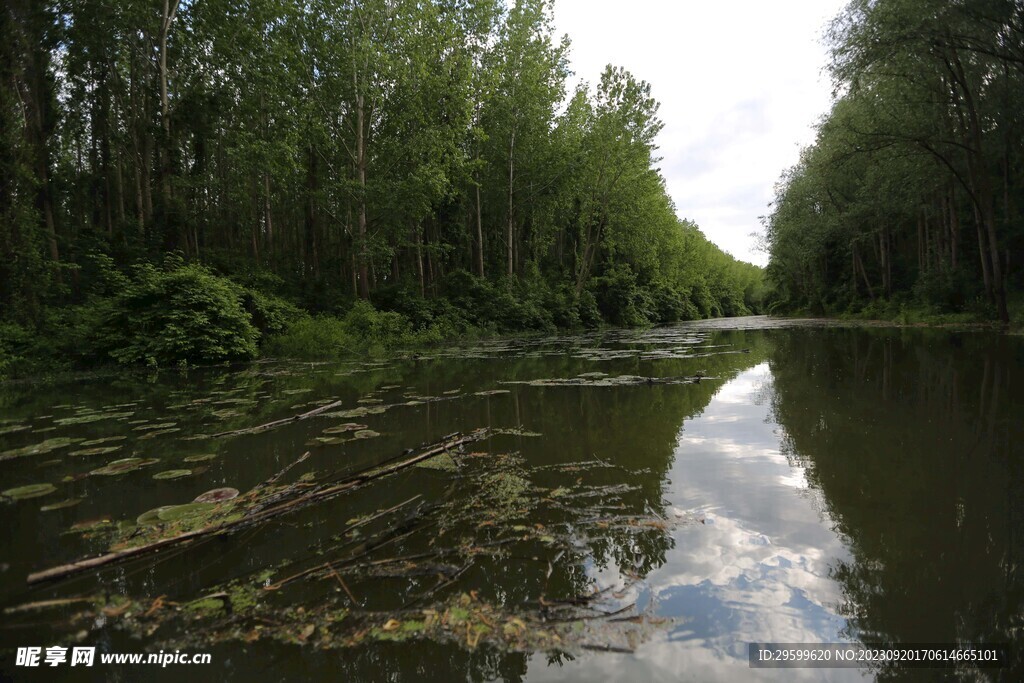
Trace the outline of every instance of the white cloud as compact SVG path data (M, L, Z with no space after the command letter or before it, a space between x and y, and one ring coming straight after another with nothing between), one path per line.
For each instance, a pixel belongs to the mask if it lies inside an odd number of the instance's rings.
M767 213L773 186L782 171L797 161L800 146L813 141L813 125L829 108L831 86L823 68L828 57L820 39L827 22L846 4L841 0L790 0L780 3L746 0L724 3L689 0L555 0L556 29L573 40L572 65L577 77L594 83L607 63L623 66L653 85L653 94L662 104L660 116L666 125L659 138L662 171L681 216L695 220L712 241L739 258L763 264L767 256L756 251L749 233L760 230L758 217Z

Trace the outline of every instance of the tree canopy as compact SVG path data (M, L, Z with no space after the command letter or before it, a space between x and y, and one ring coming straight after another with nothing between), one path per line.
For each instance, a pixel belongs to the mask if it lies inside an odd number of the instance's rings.
M450 298L466 273L488 284L571 311L565 322L611 321L632 324L755 311L761 303L760 270L725 255L676 214L657 166L655 138L661 127L650 85L621 68L609 66L594 85L569 89L568 38L554 35L551 2L483 0L201 0L73 0L65 3L12 0L0 14L5 39L0 49L2 155L0 293L4 319L37 326L46 310L82 303L96 293L95 262L99 253L125 274L137 263L161 264L170 252L243 283L273 282L270 289L312 311L343 312L357 297L385 307L410 297L426 300Z
M819 125L817 141L781 179L771 215L766 219L771 261L767 271L780 306L830 312L857 309L899 300L938 311L971 311L1008 321L1008 298L1022 289L1024 237L1021 209L1024 198L1022 128L1024 105L1024 7L1011 0L976 0L950 3L939 0L853 0L828 31L832 57L830 68L838 95L831 112Z

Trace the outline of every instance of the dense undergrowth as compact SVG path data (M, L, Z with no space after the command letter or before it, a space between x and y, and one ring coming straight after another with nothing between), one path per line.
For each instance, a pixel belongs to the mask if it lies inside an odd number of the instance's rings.
M448 274L431 297L420 296L413 288L394 287L377 289L370 301L290 290L279 277L265 272L242 271L229 277L216 273L209 267L170 256L158 264L143 262L121 269L108 256L96 252L87 258L87 285L76 301L45 309L35 323L0 322L0 378L32 377L51 372L115 366L179 367L248 360L262 356L325 359L357 355L378 355L400 348L507 333L542 333L595 327L605 324L639 326L688 319L756 312L758 301L744 301L736 292L716 296L706 285L686 293L661 284L641 285L626 268L599 277L578 295L570 286L552 286L540 276L490 281L461 270Z

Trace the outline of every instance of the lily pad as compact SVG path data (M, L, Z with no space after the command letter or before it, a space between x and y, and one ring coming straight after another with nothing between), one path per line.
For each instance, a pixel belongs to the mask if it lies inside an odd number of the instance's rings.
M56 419L53 423L63 426L85 424L107 419L114 419L128 417L134 414L133 410L128 412L91 413Z
M495 395L506 394L510 393L510 390L502 389L493 389L491 390L486 390L480 391L475 393L476 396L490 396Z
M180 428L174 427L175 428L170 428L151 431L148 432L139 437L140 440L151 439L168 434L173 433L180 431Z
M179 521L183 519L202 515L214 509L217 505L216 503L198 503L194 502L181 505L169 506L162 510L157 515L160 521L165 522L172 522Z
M38 497L49 494L57 490L55 485L48 483L43 484L32 484L14 488L3 491L0 495L15 500L20 500Z
M208 491L196 497L193 502L196 503L216 503L221 502L235 498L239 495L239 490L231 487L223 487Z
M380 433L373 430L367 429L363 429L355 432L353 436L357 439L363 439L372 438L380 436Z
M81 442L83 439L79 438L55 437L44 441L40 443L10 450L0 453L0 461L26 456L44 454Z
M91 471L90 475L100 475L109 476L118 475L137 470L141 468L155 463L160 460L153 458L144 459L142 458L126 458L114 461L103 467Z
M134 431L143 431L167 429L168 428L174 427L178 424L175 422L163 422L165 423L145 424L141 425L134 428Z
M75 506L82 502L83 498L72 498L42 506L39 510L44 512L67 508Z
M0 426L0 435L9 434L27 430L31 427L29 425L19 424L15 424L11 425L6 425Z
M92 447L115 441L125 440L127 437L123 435L119 435L117 436L111 436L94 439L81 442L80 446L88 447Z
M352 431L363 430L367 429L367 426L356 423L345 423L322 430L324 434L337 434Z
M188 456L184 458L184 461L190 463L208 461L217 458L219 454L215 453L210 453L206 454L201 454Z
M325 437L316 437L309 441L307 441L305 445L314 447L338 445L351 441L343 437L335 437L327 436Z
M136 523L141 526L152 525L160 523L162 521L159 516L163 512L176 506L162 506L148 511L138 516L136 520Z
M113 446L102 446L71 451L68 455L73 456L88 456L105 454L119 450L123 446L119 445Z
M175 469L171 470L163 471L153 475L152 479L159 480L168 480L186 477L192 475L192 470L186 469Z

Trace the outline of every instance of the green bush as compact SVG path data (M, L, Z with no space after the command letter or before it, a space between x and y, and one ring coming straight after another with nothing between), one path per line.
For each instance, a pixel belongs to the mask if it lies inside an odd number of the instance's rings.
M120 295L97 304L103 311L96 330L94 347L119 363L163 366L253 359L256 355L258 334L241 302L243 291L227 279L216 276L200 265L184 265L170 261L166 269L159 269L149 264L140 264Z
M649 292L638 286L636 276L627 264L616 264L594 281L594 292L600 312L603 318L616 325L631 327L647 325L655 316L653 312L654 302Z

